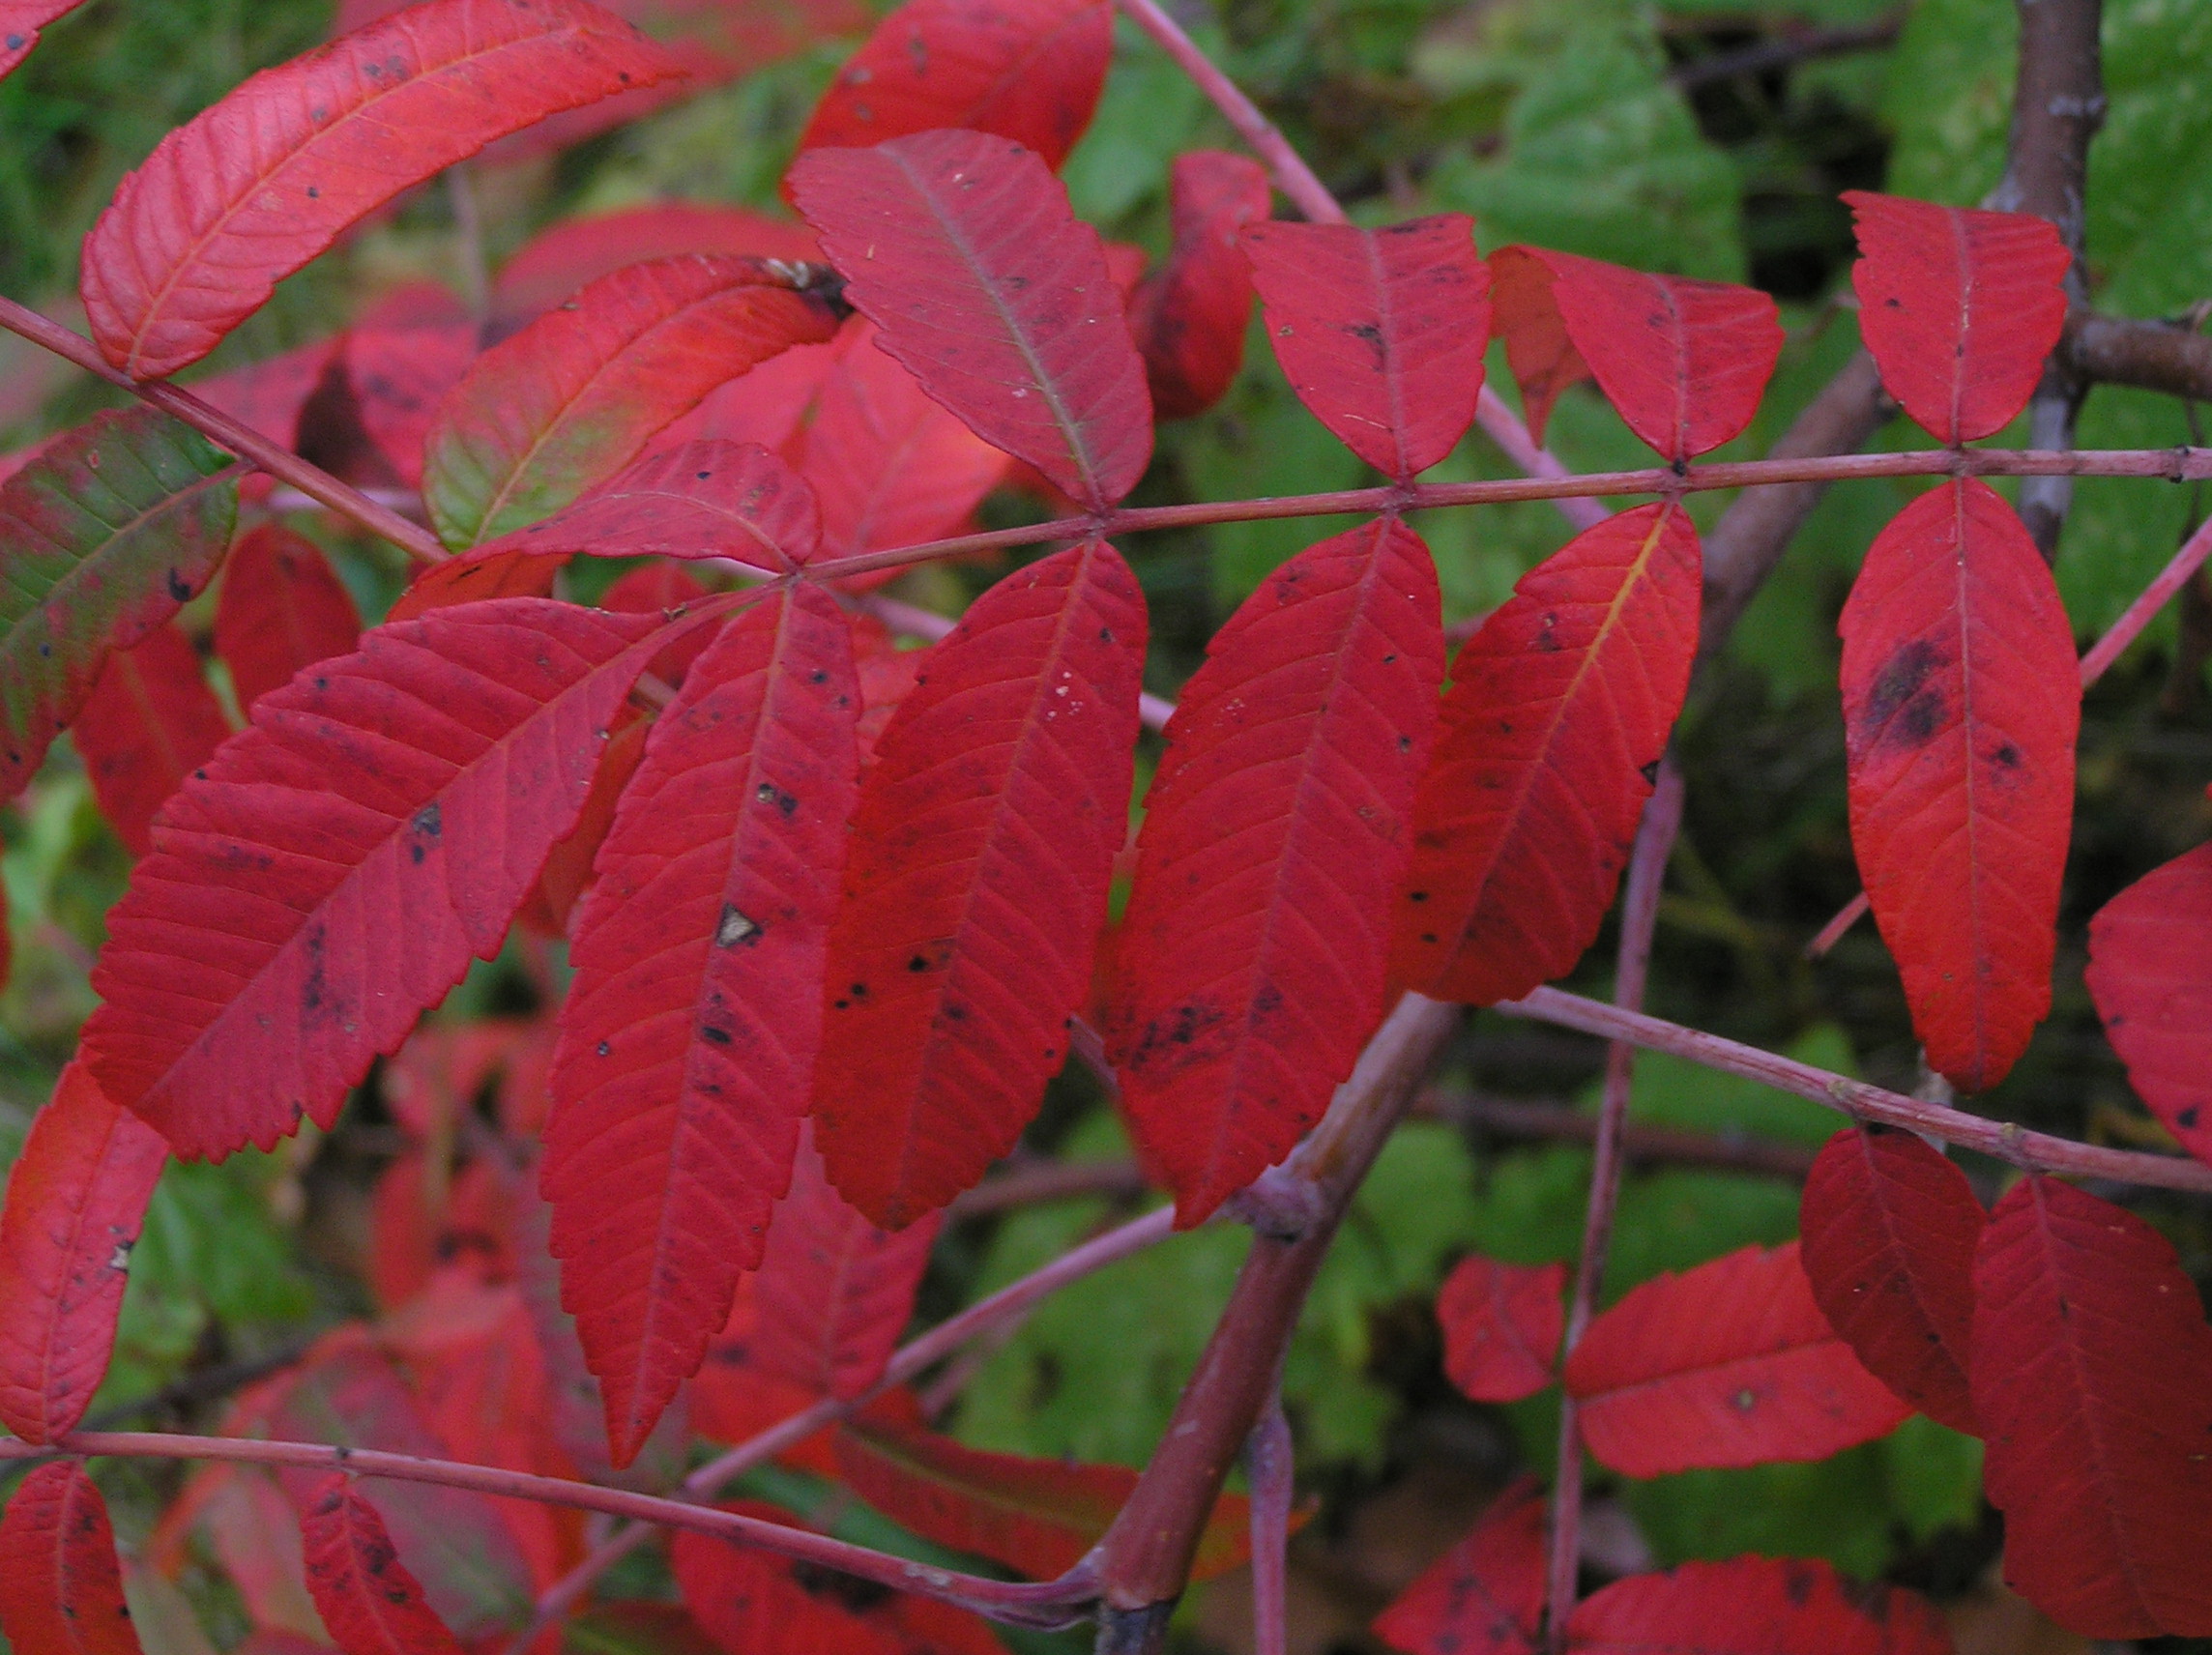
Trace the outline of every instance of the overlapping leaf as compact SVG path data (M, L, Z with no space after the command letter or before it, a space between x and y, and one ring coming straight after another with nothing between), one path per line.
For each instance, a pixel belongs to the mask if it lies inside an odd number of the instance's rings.
M453 305L441 287L421 285L398 292L359 319L342 342L338 363L347 401L345 415L356 423L376 458L363 470L386 469L399 486L420 490L423 477L425 441L444 399L464 376L479 351L479 327Z
M217 613L215 638L217 653L228 666L239 708L248 712L260 696L288 682L304 667L354 651L361 631L360 614L351 595L315 544L278 524L269 522L242 536L228 556Z
M132 856L143 856L150 845L150 825L159 808L231 734L230 724L205 680L197 653L173 624L163 624L129 650L111 653L72 731L101 810Z
M1925 1600L1903 1588L1848 1582L1823 1561L1748 1556L1722 1562L1689 1562L1664 1574L1639 1575L1612 1583L1577 1606L1567 1625L1567 1647L1578 1655L1639 1655L1660 1648L1683 1655L1951 1655L1952 1640L1943 1617Z
M690 1532L680 1532L671 1539L670 1561L683 1600L722 1655L780 1655L800 1648L812 1655L983 1655L1002 1648L977 1620L954 1610L899 1594L856 1593L824 1573L763 1551ZM720 1508L786 1525L800 1525L796 1515L761 1501L738 1501ZM916 1616L916 1608L937 1612Z
M1471 1254L1455 1267L1439 1292L1437 1314L1444 1339L1444 1372L1465 1395L1477 1402L1508 1403L1532 1396L1552 1382L1565 1321L1561 1295L1566 1280L1566 1265L1557 1263L1534 1266L1512 1264Z
M1393 976L1423 992L1479 1004L1511 998L1570 970L1598 933L1684 694L1698 637L1702 571L1698 537L1678 507L1652 505L1620 513L1585 532L1519 582L1514 595L1457 655L1436 752L1415 799L1415 846L1393 941Z
M0 1521L0 1624L16 1655L140 1655L140 1644L126 1604L112 1528L104 1501L77 1461L64 1459L35 1467L14 1493Z
M1272 193L1266 170L1245 157L1204 149L1176 157L1170 170L1170 203L1173 247L1166 268L1142 281L1130 300L1131 327L1144 358L1155 415L1163 420L1190 418L1212 406L1226 393L1241 363L1253 291L1250 260L1237 244L1245 226L1267 219Z
M333 1473L315 1493L302 1515L306 1584L330 1633L344 1655L462 1655L462 1645L423 1599L421 1585L398 1556L381 1518L346 1473Z
M1289 561L1258 589L1215 637L1167 730L1168 751L1148 798L1136 884L1121 929L1108 1048L1141 1153L1177 1195L1179 1226L1195 1224L1289 1150L1319 1118L1382 1016L1392 908L1412 847L1411 807L1435 732L1443 650L1435 569L1426 546L1394 517L1322 541Z
M1426 1570L1372 1623L1375 1636L1408 1655L1534 1655L1539 1648L1546 1584L1547 1511L1542 1490L1532 1478L1522 1478L1499 1495L1470 1533Z
M253 78L167 137L123 186L86 241L81 286L94 335L109 362L136 379L163 377L199 359L268 299L276 283L326 250L343 230L403 190L508 133L552 113L682 73L669 53L586 0L430 0Z
M83 0L0 0L0 77L15 69L38 44L41 30L76 8Z
M820 259L814 238L802 225L744 209L713 203L669 201L561 220L536 236L500 268L492 295L495 318L507 332L549 309L587 284L630 264L689 253L740 256L796 262Z
M1988 486L1968 478L1937 486L1908 506L1874 540L1842 616L1842 678L1853 846L1876 919L1898 965L1929 1064L1965 1091L1995 1085L2016 1061L2050 1002L2055 916L2071 825L2080 686L2070 627L2051 572L2013 509Z
M2086 981L2112 1045L2124 1060L2136 1090L2168 1131L2197 1157L2212 1162L2212 846L2201 846L2153 871L2109 902L2090 922Z

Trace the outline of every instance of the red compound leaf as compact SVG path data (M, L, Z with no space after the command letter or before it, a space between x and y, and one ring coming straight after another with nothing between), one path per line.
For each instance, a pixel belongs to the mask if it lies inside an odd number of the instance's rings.
M0 77L7 75L22 62L39 42L41 30L73 10L83 0L0 0Z
M362 625L354 600L314 543L278 524L269 522L242 536L227 557L214 631L217 653L229 668L239 708L247 713L262 695L284 684L305 667L354 651Z
M1862 1367L1816 1303L1793 1242L1770 1252L1750 1246L1681 1274L1667 1272L1642 1285L1593 1321L1566 1360L1566 1391L1580 1401L1584 1439L1599 1462L1629 1476L1651 1477L1687 1469L1818 1460L1893 1430L1911 1410Z
M1245 226L1267 219L1272 194L1266 170L1249 159L1224 152L1201 150L1177 157L1170 170L1170 196L1173 247L1166 268L1140 283L1130 302L1131 327L1145 360L1155 415L1162 420L1190 418L1210 408L1226 393L1241 363L1253 293L1250 260L1237 244Z
M1746 1556L1724 1562L1690 1562L1665 1573L1637 1576L1612 1583L1577 1606L1567 1625L1567 1646L1573 1655L1644 1655L1659 1649L1678 1655L1952 1655L1952 1642L1945 1621L1933 1606L1907 1589L1847 1581L1823 1561Z
M1444 653L1435 570L1425 544L1388 517L1307 548L1270 576L1217 634L1167 730L1168 750L1148 798L1135 886L1121 931L1108 1041L1131 1126L1148 1165L1177 1193L1179 1226L1194 1225L1287 1152L1320 1118L1382 1015L1391 909L1410 852L1413 794L1434 735Z
M1486 1511L1472 1531L1413 1582L1372 1624L1375 1636L1407 1655L1537 1655L1546 1588L1547 1513L1543 1492L1534 1479L1525 1477L1508 1487Z
M845 621L828 593L801 584L772 592L732 621L689 670L678 697L659 717L597 860L598 878L574 920L574 982L562 1014L540 1182L553 1210L552 1252L564 1262L563 1294L603 1392L614 1463L626 1466L728 1316L739 1273L759 1263L771 1207L787 1187L820 1036L825 948L858 784L854 723L859 701Z
M741 208L716 204L670 201L565 219L547 228L520 248L500 270L491 295L495 320L506 333L541 314L591 282L631 264L692 252L798 262L820 259L820 250L811 233L801 224Z
M1491 255L1500 287L1513 292L1507 354L1537 431L1558 391L1587 370L1630 428L1665 458L1678 463L1717 448L1747 427L1776 364L1784 338L1773 301L1762 293L1730 284L1649 274L1570 254L1515 246Z
M73 736L100 808L132 856L143 856L150 847L150 826L159 808L233 732L206 681L195 650L174 624L165 624L127 651L113 652L76 719Z
M1976 1262L1972 1372L1974 1408L1986 1436L1985 1487L2006 1519L2005 1578L2014 1589L2066 1629L2095 1639L2212 1636L2212 1573L2205 1569L2205 1537L2212 1532L2212 1329L2170 1243L2139 1217L2056 1180L2031 1176L2013 1187L1993 1211Z
M1446 1279L1438 1296L1437 1313L1443 1333L1445 1374L1466 1396L1477 1402L1510 1403L1537 1394L1552 1382L1565 1325L1561 1295L1566 1280L1566 1265L1557 1263L1534 1266L1515 1265L1477 1255L1463 1260Z
M2025 406L2063 330L2068 305L2063 284L2073 259L2053 223L2035 215L1976 211L1855 190L1842 196L1852 207L1861 257L1852 270L1861 333L1886 389L1911 418L1941 442L1955 445L1997 433Z
M1265 308L1266 332L1288 379L1309 410L1358 456L1394 479L1408 479L1447 455L1472 421L1483 379L1483 356L1490 329L1489 270L1474 249L1471 218L1448 213L1371 230L1348 225L1257 223L1241 237Z
M1654 504L1617 514L1585 532L1520 581L1514 597L1490 618L1455 659L1435 756L1415 798L1415 845L1394 936L1393 977L1422 992L1481 1005L1515 997L1572 969L1602 924L1687 685L1698 638L1702 569L1697 536L1679 508Z
M1112 546L1090 540L1021 569L986 592L929 655L879 742L855 821L844 900L831 930L828 985L830 1011L816 1089L817 1142L837 1190L878 1225L897 1230L946 1204L1013 1145L1066 1054L1066 1020L1086 1000L1115 857L1124 842L1147 622L1141 593Z
M865 147L934 129L958 128L1013 140L1057 168L1090 125L1112 56L1113 7L1103 0L908 0L882 22L843 68L824 95L800 137L800 149Z
M270 297L276 282L326 251L341 232L397 194L502 136L553 113L682 73L678 61L628 25L583 0L430 0L250 79L160 142L145 164L128 176L85 243L81 288L95 338L109 362L135 379L161 378L201 358Z
M846 298L879 326L881 346L906 365L928 392L986 441L1035 466L1061 491L1098 509L1112 506L1135 486L1151 454L1151 413L1144 372L1096 232L1073 216L1063 189L1037 159L1005 139L964 131L919 132L868 150L816 150L800 156L790 176L798 206L822 236L825 252L848 280Z
M2087 984L2111 1043L2127 1065L2132 1084L2153 1113L2188 1150L2212 1163L2212 846L2201 846L2152 872L2109 902L2090 922Z
M106 1373L127 1280L129 1254L139 1236L147 1205L167 1160L167 1145L151 1127L105 1098L80 1060L64 1069L50 1101L38 1115L9 1178L5 1213L0 1215L0 1421L26 1442L44 1443L75 1427Z
M1842 616L1842 690L1848 744L1851 838L1876 920L1898 965L1928 1063L1964 1091L1982 1091L2004 1077L2050 1005L2055 916L2070 832L2081 691L2071 630L2052 574L2013 509L1983 482L1964 479L1936 487L1903 509L1874 541Z
M221 1156L250 1141L267 1147L307 1117L326 1126L377 1054L394 1051L421 1013L462 978L471 957L492 958L552 844L570 829L583 804L610 720L656 645L655 623L531 598L467 606L371 631L361 651L261 699L252 728L224 746L169 804L110 926L93 983L104 1002L87 1025L81 1050L108 1095L138 1112L188 1157Z
M140 1655L141 1647L125 1600L112 1528L103 1499L76 1460L50 1462L32 1470L11 1497L0 1523L0 1624L16 1655Z
M423 1598L421 1585L399 1558L381 1517L345 1473L335 1473L319 1486L302 1512L306 1586L334 1640L345 1655L463 1655L463 1647Z
M1987 1217L1962 1171L1915 1135L1875 1123L1842 1130L1825 1145L1807 1180L1802 1201L1802 1262L1820 1309L1866 1367L1899 1395L1936 1420L1959 1431L1977 1435L1968 1378L1974 1258Z

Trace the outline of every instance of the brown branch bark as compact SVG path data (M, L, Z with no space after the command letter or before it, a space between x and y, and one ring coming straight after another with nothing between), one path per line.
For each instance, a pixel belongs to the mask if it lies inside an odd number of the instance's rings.
M2062 347L2074 371L2087 383L2119 385L2159 392L2193 401L2212 401L2212 338L2186 322L2130 320L2110 317L2089 310L2076 310L2070 317Z

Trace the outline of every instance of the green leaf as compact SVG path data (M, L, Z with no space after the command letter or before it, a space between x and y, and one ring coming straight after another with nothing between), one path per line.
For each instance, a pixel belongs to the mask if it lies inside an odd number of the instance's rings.
M1173 157L1197 144L1208 110L1204 95L1180 69L1122 19L1118 25L1115 61L1091 125L1061 169L1076 215L1097 225L1111 224L1150 198L1161 194Z
M1921 0L1911 10L1894 54L1884 110L1896 133L1886 187L1894 193L1956 205L1975 205L1994 187L2002 174L2017 57L2018 25L2013 0Z
M1846 1573L1864 1578L1878 1577L1889 1556L1891 1517L1886 1507L1882 1462L1877 1444L1868 1444L1819 1462L1727 1470L1700 1470L1627 1485L1624 1499L1664 1567L1691 1558L1721 1559L1747 1553L1822 1557Z

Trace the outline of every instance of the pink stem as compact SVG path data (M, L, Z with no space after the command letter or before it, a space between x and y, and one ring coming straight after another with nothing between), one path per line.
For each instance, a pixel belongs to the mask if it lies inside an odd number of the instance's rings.
M1249 1514L1255 1655L1287 1655L1287 1545L1294 1492L1294 1446L1291 1429L1282 1408L1279 1390L1257 1421L1246 1445L1245 1457L1250 1495Z
M1563 462L1537 442L1520 417L1486 384L1479 392L1475 421L1513 465L1531 478L1550 479L1566 478L1569 474ZM1611 514L1594 500L1572 496L1557 498L1557 507L1578 532L1587 530Z

